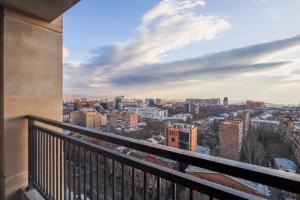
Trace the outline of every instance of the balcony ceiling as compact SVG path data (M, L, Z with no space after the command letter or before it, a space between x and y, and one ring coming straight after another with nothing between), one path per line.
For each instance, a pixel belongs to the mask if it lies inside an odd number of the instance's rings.
M0 0L0 5L4 6L5 7L17 10L26 14L28 14L50 22L57 18L57 17L61 15L68 9L74 5L81 0Z

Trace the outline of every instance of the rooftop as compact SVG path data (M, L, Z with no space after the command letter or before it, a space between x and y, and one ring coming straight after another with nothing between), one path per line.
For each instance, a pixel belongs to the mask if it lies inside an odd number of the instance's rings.
M227 175L223 174L222 174L223 176L228 178L239 183L244 185L252 189L258 194L264 195L265 196L269 196L268 189L268 187L262 184L256 183L255 182L242 179ZM216 174L220 174L220 173L209 170L195 166L189 165L188 166L185 171L187 173L194 174L201 173Z
M284 158L274 158L275 165L276 165L279 170L282 170L288 172L296 173L296 168L297 168L295 163L291 160Z

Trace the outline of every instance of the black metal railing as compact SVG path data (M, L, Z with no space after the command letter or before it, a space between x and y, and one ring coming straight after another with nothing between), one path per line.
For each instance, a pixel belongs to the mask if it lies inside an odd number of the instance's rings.
M47 199L146 199L198 199L200 193L207 195L212 199L261 199L261 197L253 195L228 187L201 179L170 168L165 167L115 151L111 149L70 136L62 134L62 130L68 130L89 137L114 144L131 148L143 152L174 160L180 163L192 165L270 186L295 193L300 193L300 176L285 172L225 159L204 155L160 145L156 145L130 138L94 130L34 116L27 116L29 123L29 188L34 187Z

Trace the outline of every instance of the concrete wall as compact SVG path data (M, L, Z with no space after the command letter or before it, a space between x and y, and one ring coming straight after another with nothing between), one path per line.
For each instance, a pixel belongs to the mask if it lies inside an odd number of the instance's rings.
M1 84L0 92L2 94L0 98L1 107L0 112L1 117L0 136L1 157L0 160L1 165L0 182L2 189L2 193L0 199L20 199L19 188L27 186L28 134L27 120L24 119L24 115L32 114L58 120L62 120L62 16L50 24L49 23L5 9L2 12L1 22L4 24L1 28L2 33L1 38L1 48L0 57L2 57L0 65Z

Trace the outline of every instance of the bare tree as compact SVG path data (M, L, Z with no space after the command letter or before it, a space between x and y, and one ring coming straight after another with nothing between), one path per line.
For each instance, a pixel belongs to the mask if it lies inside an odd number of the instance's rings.
M243 142L241 154L241 161L249 163L258 165L262 165L266 155L266 153L264 149L264 147L259 141L258 143L257 137L253 134L249 134L244 138Z

